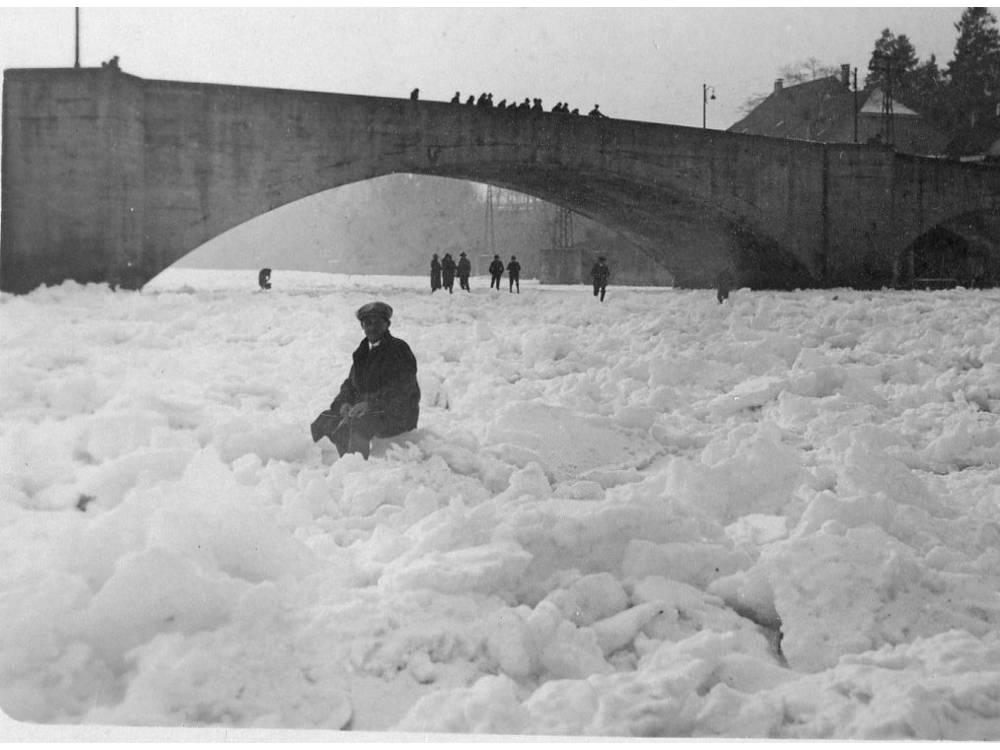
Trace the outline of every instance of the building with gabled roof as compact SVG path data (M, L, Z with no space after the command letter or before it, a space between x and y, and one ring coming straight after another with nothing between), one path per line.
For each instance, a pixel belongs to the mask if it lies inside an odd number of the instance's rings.
M776 81L773 92L744 118L728 128L729 132L763 135L828 143L868 143L884 141L885 123L883 114L884 92L878 87L856 92L849 87L849 66L843 66L841 77L832 76L786 87L781 79ZM942 154L948 137L928 123L917 111L894 98L892 102L892 146L901 152L928 155Z

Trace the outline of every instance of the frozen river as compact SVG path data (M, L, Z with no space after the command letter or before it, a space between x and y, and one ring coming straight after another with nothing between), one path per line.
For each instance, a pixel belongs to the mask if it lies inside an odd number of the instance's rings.
M487 290L488 279L472 279L472 293L430 293L424 278L349 277L275 271L270 292L256 289L256 272L168 270L138 294L70 283L0 300L0 707L11 718L36 724L216 727L534 735L1000 740L1000 290L736 292L720 307L712 291L610 288L602 305L586 287L550 287L524 281L519 295ZM353 311L376 298L395 307L392 329L417 355L422 398L419 429L376 447L370 462L311 441L308 424L334 397L362 335Z

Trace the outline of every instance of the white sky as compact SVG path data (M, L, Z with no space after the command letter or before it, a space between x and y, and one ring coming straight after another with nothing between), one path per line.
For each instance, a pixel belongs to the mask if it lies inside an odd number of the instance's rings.
M609 116L700 127L703 83L713 87L717 98L707 104L708 127L727 128L741 117L740 106L753 95L769 92L782 66L813 57L825 65L852 64L863 78L871 50L884 27L911 40L921 61L934 54L942 68L952 57L963 6L870 8L723 7L707 8L653 7L621 9L587 7L405 8L189 8L81 8L81 65L95 66L117 54L123 70L139 77L405 97L418 86L424 99L447 100L459 89L464 97L492 91L495 101L541 97L547 110L562 100L586 113L597 102ZM4 8L0 8L0 67L72 67L75 58L73 7Z

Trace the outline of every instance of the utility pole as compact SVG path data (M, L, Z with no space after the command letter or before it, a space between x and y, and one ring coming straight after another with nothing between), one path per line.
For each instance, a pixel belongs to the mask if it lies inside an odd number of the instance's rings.
M854 72L854 89L853 93L854 97L854 143L858 144L858 116L859 112L858 101L858 85L857 78L858 72L856 66Z
M716 99L714 88L703 83L703 129L706 129L707 125L707 102L709 99L714 100ZM712 94L709 96L709 91Z
M75 7L75 63L74 68L80 68L80 11L79 7Z

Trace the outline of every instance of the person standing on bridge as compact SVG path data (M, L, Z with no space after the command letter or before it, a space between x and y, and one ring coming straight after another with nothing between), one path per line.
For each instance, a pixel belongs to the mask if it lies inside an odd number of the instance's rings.
M442 266L437 254L435 253L432 258L431 265L431 290L432 294L437 290L441 288L442 282Z
M495 285L496 291L500 291L500 283L504 270L504 266L498 254L496 254L488 269L491 276L491 281L490 288L493 289Z
M457 267L457 272L460 283L460 288L468 292L472 292L469 285L469 277L471 273L471 264L465 252L461 252Z
M460 92L456 91L456 92L450 103L453 104L461 104L461 101Z
M589 114L590 117L598 118L602 118L606 119L606 115L605 115L599 111L599 105L595 104L593 109Z
M443 284L444 288L448 290L449 294L453 293L454 280L456 268L456 264L450 253L446 253L441 263L442 270Z
M512 293L516 284L517 287L517 292L519 295L519 276L521 268L520 264L516 261L516 256L512 255L511 260L507 265L507 269L509 277L510 292Z
M605 297L607 283L610 275L610 270L606 262L606 257L600 256L590 271L593 278L593 293L595 297L599 296L601 302L603 302Z
M419 99L419 88L414 88L416 89L413 89L410 95L410 99L414 101L415 101Z

